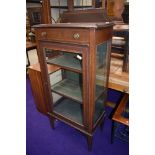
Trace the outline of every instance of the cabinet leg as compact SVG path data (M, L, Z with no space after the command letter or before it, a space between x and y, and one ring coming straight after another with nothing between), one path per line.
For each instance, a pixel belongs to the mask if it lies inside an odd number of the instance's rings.
M102 132L103 128L103 121L104 123L103 119L100 124L100 129Z
M111 132L111 145L113 142L115 132L114 121L112 121Z
M102 131L104 126L105 116L104 116L101 122L100 127L101 131Z
M55 119L53 118L49 118L51 127L53 128L51 129L55 129Z
M88 149L89 150L91 151L92 149L92 145L93 137L89 135L87 135L87 139Z

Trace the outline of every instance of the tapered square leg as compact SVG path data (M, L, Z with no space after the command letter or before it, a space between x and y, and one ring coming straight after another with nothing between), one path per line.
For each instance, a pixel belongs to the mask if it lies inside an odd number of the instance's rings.
M100 128L102 132L103 129L105 120L105 116L104 116L100 124Z
M115 131L114 121L112 121L111 132L111 145L113 142Z
M53 128L51 129L55 129L55 119L53 118L49 118L51 127Z
M89 150L91 151L92 149L92 145L93 137L89 135L87 135L87 139L88 149Z

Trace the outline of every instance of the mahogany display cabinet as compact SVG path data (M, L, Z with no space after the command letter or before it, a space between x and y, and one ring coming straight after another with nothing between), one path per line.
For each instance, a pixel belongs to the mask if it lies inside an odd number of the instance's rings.
M107 95L107 87L109 74L110 64L110 58L112 35L113 23L109 22L104 22L100 23L70 23L48 24L42 24L34 26L36 35L37 43L37 48L39 60L41 71L41 76L43 85L44 99L44 111L50 119L53 129L54 127L54 122L56 119L63 122L80 131L86 135L89 149L93 148L92 147L92 143L93 133L98 125L102 125L105 117L105 113L104 106L106 101ZM57 77L51 79L51 74L56 73L54 72L58 72ZM48 67L54 68L54 71L48 72ZM57 95L57 98L54 96Z

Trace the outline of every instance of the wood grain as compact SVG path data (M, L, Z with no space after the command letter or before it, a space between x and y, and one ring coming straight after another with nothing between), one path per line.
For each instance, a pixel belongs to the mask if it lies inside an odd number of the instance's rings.
M88 44L89 40L89 31L87 29L83 29L67 28L53 28L52 30L49 28L43 29L45 28L42 28L37 31L36 32L37 36L39 39L40 40L48 40L60 42L60 41L63 42L68 42L81 43ZM79 34L79 38L74 38L74 34ZM47 35L42 35L45 34Z
M125 94L119 104L115 112L114 113L113 118L112 116L112 120L119 122L128 126L129 126L129 119L126 118L122 116L122 114L125 109L125 107L129 99L129 94Z

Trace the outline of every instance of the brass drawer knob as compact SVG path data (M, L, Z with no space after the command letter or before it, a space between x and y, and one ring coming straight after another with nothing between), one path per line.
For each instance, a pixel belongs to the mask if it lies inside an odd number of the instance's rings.
M41 35L43 37L45 37L47 34L47 32L42 32Z
M79 39L80 37L79 33L75 33L74 35L73 33L73 38L75 39Z

